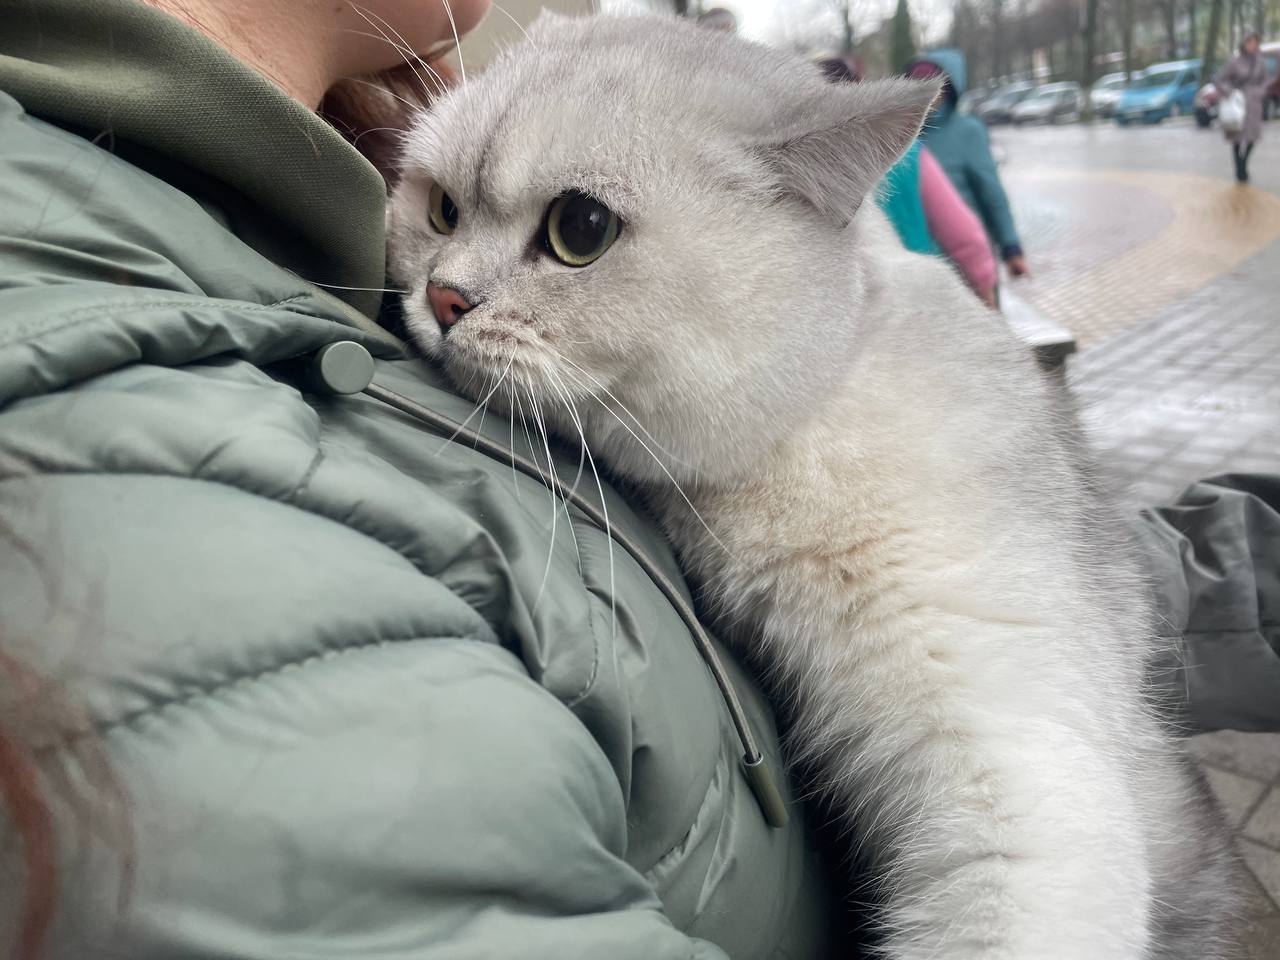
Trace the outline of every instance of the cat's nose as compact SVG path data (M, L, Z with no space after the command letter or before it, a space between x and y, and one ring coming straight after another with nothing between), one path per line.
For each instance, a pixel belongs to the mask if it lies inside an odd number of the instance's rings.
M433 312L443 332L447 333L449 329L474 307L457 289L428 283L427 290L427 297Z

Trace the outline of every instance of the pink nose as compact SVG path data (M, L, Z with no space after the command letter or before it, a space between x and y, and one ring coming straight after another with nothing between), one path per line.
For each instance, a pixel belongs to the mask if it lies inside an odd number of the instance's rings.
M474 307L456 289L429 284L427 288L427 297L435 316L443 331L446 332Z

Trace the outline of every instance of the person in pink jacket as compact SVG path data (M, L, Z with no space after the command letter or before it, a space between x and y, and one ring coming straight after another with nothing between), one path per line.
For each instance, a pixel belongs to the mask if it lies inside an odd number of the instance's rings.
M905 247L913 252L945 256L957 268L980 299L989 306L996 307L997 267L983 224L960 195L937 160L917 141L886 176L877 198L879 204L894 225ZM828 80L835 82L856 82L861 79L861 64L837 57L818 62Z
M926 147L921 147L919 159L919 191L929 231L942 252L960 271L976 294L989 306L996 307L997 269L995 259L984 228L977 216L963 200L938 162Z

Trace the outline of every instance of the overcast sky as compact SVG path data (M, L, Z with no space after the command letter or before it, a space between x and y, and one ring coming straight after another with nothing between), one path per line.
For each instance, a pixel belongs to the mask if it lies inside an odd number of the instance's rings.
M829 4L803 0L723 0L723 5L733 10L739 15L742 32L755 39L768 40L774 33L780 17L797 17L804 10L813 11ZM921 31L921 39L925 41L937 40L944 36L950 23L953 0L908 0L913 18ZM855 30L861 35L873 31L884 18L892 15L898 0L853 0ZM705 6L715 5L713 0L706 0Z
M702 10L720 6L730 9L737 15L741 33L751 38L764 42L778 42L790 34L793 40L798 34L811 38L816 35L838 37L840 28L834 0L700 0ZM950 24L955 0L909 0L909 8L917 28L917 40L925 46L945 40ZM885 18L892 16L898 0L851 0L856 38L873 32ZM606 12L671 8L661 0L593 0Z

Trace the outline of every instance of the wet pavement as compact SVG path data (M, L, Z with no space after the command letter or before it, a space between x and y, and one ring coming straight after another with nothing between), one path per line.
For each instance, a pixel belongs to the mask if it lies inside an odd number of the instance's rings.
M993 131L993 141L1034 275L1016 287L1024 300L1076 335L1081 351L1068 362L1068 381L1082 406L1084 420L1107 471L1134 504L1165 503L1195 479L1231 471L1280 472L1280 121L1268 124L1251 164L1252 184L1235 185L1229 150L1217 130L1201 130L1186 120L1153 127L1117 128L1113 124ZM1227 815L1251 877L1249 959L1280 959L1280 735L1224 732L1193 738L1192 748Z
M1244 187L1233 183L1229 149L1216 130L1201 130L1184 120L1153 127L1119 128L1109 124L994 131L993 141L1034 275L1015 284L1023 300L1076 335L1081 351L1069 364L1069 380L1084 409L1086 423L1106 465L1136 503L1168 501L1195 479L1227 471L1280 471L1280 121L1270 124L1252 162L1253 183Z
M1214 280L1225 279L1260 253L1264 255L1280 239L1280 123L1274 125L1276 144L1262 143L1255 154L1252 185L1243 188L1233 182L1229 149L1216 130L1200 130L1187 120L1153 127L1072 126L1026 130L995 130L993 140L1035 275L1019 288L1024 298L1076 334L1082 347L1102 344L1110 337L1173 307ZM1248 277L1239 292L1258 292L1257 277ZM1270 287L1280 294L1280 277Z

